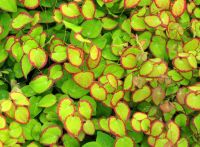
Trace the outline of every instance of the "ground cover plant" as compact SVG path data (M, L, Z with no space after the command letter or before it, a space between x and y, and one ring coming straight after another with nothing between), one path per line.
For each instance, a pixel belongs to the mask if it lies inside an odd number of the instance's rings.
M67 0L0 0L0 147L40 147L44 146L59 147L114 147L191 147L200 147L200 21L200 0Z

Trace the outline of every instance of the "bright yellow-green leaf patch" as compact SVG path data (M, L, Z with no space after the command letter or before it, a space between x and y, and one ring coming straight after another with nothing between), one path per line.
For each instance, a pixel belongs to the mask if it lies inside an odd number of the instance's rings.
M64 65L63 65L65 70L70 73L74 74L75 73L81 72L81 68L80 70L77 66L75 66L70 63L64 63Z
M91 85L90 89L90 93L91 95L95 100L102 101L106 99L106 93L107 95L105 88L104 88L98 84L96 83L95 83Z
M108 126L109 120L110 119L102 118L100 119L99 120L99 125L102 130L108 132L110 132L109 125Z
M93 135L95 132L95 128L94 123L90 120L86 120L86 121L83 125L83 131L88 135Z
M15 120L20 123L23 124L29 123L28 122L30 117L30 113L28 108L21 106L20 106L16 108L15 113Z
M31 49L29 53L29 59L30 61L33 66L39 69L43 68L46 64L48 59L48 57L45 51L41 48L34 48L36 49Z
M64 122L65 130L66 128L67 132L75 137L79 137L78 136L80 133L82 129L82 124L83 126L81 118L77 116L71 115L69 116L68 116Z
M37 8L40 4L40 0L23 0L23 3L25 7L29 9L33 9Z
M142 76L146 76L152 72L153 68L153 63L149 61L147 61L143 63L140 69L140 75Z
M21 42L17 42L13 43L13 44L11 48L11 51L13 56L16 60L18 63L20 61L23 55L23 52L22 47L20 43Z
M177 147L189 147L189 144L187 139L186 138L182 138L178 140L180 141L177 142Z
M172 5L172 9L171 7L172 10L171 11L173 15L173 16L178 17L179 17L183 14L186 9L186 0L176 0Z
M84 118L89 119L91 118L93 109L92 108L91 104L86 100L80 100L78 106L78 110L79 114L83 116Z
M18 123L13 121L13 122L10 123L9 128L9 135L14 138L19 138L22 134L23 131L21 125Z
M134 92L132 96L133 103L134 102L140 102L148 98L151 94L151 90L149 86L145 85L145 86L140 89L139 89L135 91Z
M105 17L101 19L102 23L102 27L106 30L111 30L115 28L116 26L117 28L118 22L113 19L108 17Z
M1 112L6 112L10 110L13 105L12 101L8 99L9 100L2 100L0 103L0 108Z
M107 74L106 77L108 81L111 86L117 89L118 85L118 81L116 77L115 76L111 74Z
M85 18L86 19L92 19L94 17L95 13L96 10L95 5L93 1L94 0L85 0L81 8L83 9L81 9L82 13L82 14Z
M52 65L49 69L49 78L53 80L57 80L61 78L63 75L63 73L62 66L58 64L56 64Z
M200 110L200 94L197 94L193 92L192 92L188 94L185 99L185 104L190 108L194 110Z
M73 75L73 80L80 86L87 89L88 88L90 87L94 80L94 76L93 72L80 72Z
M155 15L150 15L152 16L146 16L144 19L145 23L149 26L154 28L159 26L161 23L161 21L159 17Z
M124 7L127 8L133 8L137 6L140 1L141 0L124 0Z
M135 143L130 137L124 136L126 137L123 137L116 139L115 143L115 147L123 147L121 146L128 147L135 147Z
M136 56L133 54L129 54L125 56L122 56L121 59L121 65L126 69L132 69L136 66L137 62Z
M110 131L112 131L110 132L116 136L125 136L126 132L125 126L124 122L120 119L118 119L114 117L110 117L109 119L109 123L108 123Z
M158 8L165 9L169 9L170 4L170 0L154 0L155 3Z
M67 51L68 59L71 64L75 66L80 66L82 63L84 59L84 55L83 50L82 50L79 48L73 47L75 46L70 45L69 47L68 45Z
M134 118L132 118L131 121L131 125L134 131L139 132L141 131L141 126L140 121Z
M62 131L60 127L56 125L52 125L44 129L42 133L39 141L41 141L39 142L45 145L50 145L56 143L62 134Z
M13 28L18 30L22 28L27 24L31 22L32 22L33 19L32 16L31 16L26 12L22 12L18 14L17 17L14 18L12 22L12 26Z
M56 103L57 99L55 95L51 94L48 94L46 95L39 101L38 106L41 107L50 107L54 105Z
M60 7L60 9L63 15L70 18L74 18L79 16L80 14L79 8L76 2L69 2L71 3L62 4Z
M163 122L162 122L158 120L154 121L151 125L151 135L155 137L159 136L163 131L164 130L164 126Z
M67 58L67 50L66 52L67 48L65 45L56 45L53 49L53 51L51 53L51 59L55 62L60 63L64 62Z
M120 90L116 92L113 94L113 96L111 100L111 104L112 106L116 106L117 103L122 99L123 99L124 95L124 91Z
M114 110L117 116L121 119L125 121L129 118L130 114L130 109L128 105L126 103L122 102L118 102L116 106L115 105Z
M180 129L177 124L172 121L170 121L167 125L168 130L167 131L167 138L174 144L179 140L180 136Z
M75 108L74 104L73 106L73 101L69 98L64 98L63 100L62 98L58 104L57 109L57 113L61 121L64 121L65 120L67 116L74 114L76 109Z
M37 93L42 93L48 89L50 88L53 83L53 81L48 79L48 77L44 75L38 75L40 76L35 77L29 84L33 90Z
M26 98L22 93L16 92L11 92L10 95L11 100L15 103L14 104L18 105L19 106L28 106L30 104L28 98L27 100L27 96Z
M32 66L29 60L28 55L24 55L21 60L21 66L24 77L27 78L28 75L32 69Z
M0 130L7 128L6 127L6 120L4 116L0 114Z

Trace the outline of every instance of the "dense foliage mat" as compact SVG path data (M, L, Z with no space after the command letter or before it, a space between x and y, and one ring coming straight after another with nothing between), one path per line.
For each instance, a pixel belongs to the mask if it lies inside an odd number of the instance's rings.
M200 0L67 0L0 0L0 147L40 147L44 146L59 147L114 147L147 147L151 146L160 147L200 147L200 13Z

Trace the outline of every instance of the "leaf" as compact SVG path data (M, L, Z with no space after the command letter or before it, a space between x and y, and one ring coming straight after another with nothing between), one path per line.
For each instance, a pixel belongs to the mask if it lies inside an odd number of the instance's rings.
M44 75L39 75L33 79L29 84L33 90L37 93L42 93L48 89L50 88L53 83L53 81L48 79L48 77Z
M118 102L116 106L115 105L114 110L116 114L121 120L125 121L129 119L130 115L130 109L128 105L124 102Z
M82 147L95 147L93 146L97 147L101 147L101 145L99 143L95 142L87 142L89 143L85 143Z
M24 0L23 3L25 7L29 9L33 9L37 8L40 4L40 0Z
M44 50L41 48L34 48L36 49L31 49L29 53L29 59L31 64L35 67L39 69L43 68L46 64L48 59L48 57Z
M102 23L102 27L106 30L111 30L115 28L116 26L117 28L118 22L108 17L105 17L101 19Z
M199 134L200 130L200 126L198 125L200 121L200 114L196 115L193 119L193 123L196 128L196 129Z
M99 120L99 126L102 130L106 132L110 132L110 130L108 124L108 118L106 119L107 118L102 118L100 119ZM113 140L113 142L114 142L114 141Z
M180 129L177 124L172 121L170 121L167 125L168 130L167 131L167 138L174 144L179 140L180 136Z
M24 26L33 21L33 17L31 16L26 12L23 12L19 13L19 15L16 15L18 16L14 18L11 25L13 26L11 27L17 30L19 30L23 28Z
M39 101L38 106L41 107L46 107L44 108L49 107L50 107L54 105L57 101L57 100L56 96L52 94L47 94L49 95L46 95Z
M111 133L115 135L115 136L119 136L120 137L121 136L125 136L126 132L125 126L124 122L120 119L118 119L114 117L110 117L109 120L109 126Z
M75 110L75 105L74 107L72 99L68 98L64 98L60 100L57 107L57 113L61 121L64 121L66 118L67 117L74 114L76 109Z
M110 104L113 106L116 106L118 102L122 99L123 99L124 95L124 91L120 90L116 92L115 92L112 97Z
M74 46L70 45L71 46L68 46L67 50L67 54L69 62L73 65L75 66L79 66L83 64L84 57L84 53L83 50Z
M144 19L145 23L150 27L154 27L152 28L158 27L161 23L161 21L159 17L155 15L149 15L151 16L146 16Z
M123 76L125 71L124 70L122 67L116 64L111 64L107 65L104 71L104 75L110 74L109 73L114 75L115 76L117 77L115 78L121 79Z
M83 29L81 33L84 37L91 38L95 38L100 35L102 29L102 25L100 21L95 19L91 20L88 20L83 22L81 26L82 26L82 30Z
M80 86L86 89L88 89L92 84L94 80L94 76L93 72L78 72L80 73L75 73L73 76L73 80Z
M22 134L22 130L23 132L22 128L19 123L15 122L11 122L9 126L9 135L14 138L19 138Z
M88 135L94 135L95 131L95 127L93 122L90 120L86 120L86 121L83 125L83 129L84 133L86 133Z
M84 18L88 20L89 19L93 19L94 15L96 10L95 5L93 1L94 0L85 0L81 8L83 9L81 9L82 13L82 16L83 14Z
M26 80L28 75L32 69L32 66L29 60L28 55L24 55L21 60L21 67L23 74L25 78Z
M141 0L124 0L124 7L127 8L133 8L137 6L140 1Z
M163 132L164 126L163 122L162 122L158 120L154 121L151 125L151 135L155 137L158 136Z
M135 15L132 15L131 20L131 28L132 26L133 30L138 31L144 31L146 27L144 20L142 17L139 17Z
M61 44L54 46L52 53L51 51L51 56L50 56L53 61L57 63L61 63L65 61L66 61L67 57L67 51L66 53L67 47L64 45L59 45Z
M87 119L90 119L92 115L92 111L93 111L91 104L86 100L79 100L78 105L78 111L80 115Z
M7 128L6 127L6 120L4 116L0 114L0 130Z
M79 98L87 94L88 92L89 94L89 90L86 90L81 87L74 82L74 80L70 79L68 80L66 80L63 84L61 88L61 90L65 93L70 95L70 97L75 98Z
M65 146L69 146L78 147L80 146L78 140L74 138L67 134L65 134L62 138L63 143Z
M23 124L27 124L30 118L30 113L28 109L28 108L21 106L20 106L16 108L15 113L15 119L18 123Z
M187 95L185 99L185 104L190 108L194 110L198 110L196 111L200 110L200 102L199 104L200 98L200 94L196 94L195 92L191 92L188 94Z
M124 69L132 69L136 66L137 62L136 56L133 54L129 54L125 56L122 56L121 59L121 63Z
M11 92L10 95L10 97L14 104L18 106L28 106L30 104L28 98L27 100L27 96L26 98L22 93L16 92Z
M11 50L13 57L18 61L16 62L20 62L21 59L23 55L23 52L20 42L16 42L12 45Z
M64 63L64 65L63 65L65 70L69 73L73 74L76 73L81 72L81 68L80 70L79 68L75 66L70 63Z
M146 99L151 95L151 91L150 87L145 85L145 86L140 89L139 89L135 91L134 92L132 96L133 103L134 102L140 102Z
M76 2L69 2L71 3L63 4L60 6L60 10L64 16L71 18L74 18L79 16L80 14L79 8Z
M97 134L96 143L97 141L100 145L101 143L101 146L112 147L114 146L114 138L110 136L110 135L100 131L98 131Z
M16 0L1 0L0 3L0 9L10 12L17 12L17 4Z
M2 32L0 34L0 40L1 40L6 37L9 33L9 32L11 29L12 28L7 26L10 26L12 20L9 14L7 13L1 13L0 16L0 25L2 29ZM0 2L0 7L5 5L4 3L3 5L1 4L4 0Z
M125 136L126 137L123 137L116 139L115 143L115 147L119 147L123 146L130 147L134 147L135 145L134 141L129 137Z
M106 99L106 93L107 95L105 88L102 87L96 83L93 83L90 88L90 94L95 100L102 101Z
M170 0L154 0L155 3L158 8L165 9L169 9L170 5Z
M69 116L68 116L64 122L64 124L65 128L69 134L75 137L79 137L78 136L80 133L82 129L82 121L80 117L71 115Z
M172 5L172 9L171 7L172 10L171 11L173 16L175 17L179 17L183 14L186 9L186 0L176 0Z
M48 76L50 79L55 80L60 80L58 79L62 78L63 74L64 74L62 68L62 66L58 64L53 64L55 65L50 66L48 70L49 71L48 74L49 72Z
M27 54L29 53L31 49L36 48L40 47L39 46L36 40L32 39L28 39L30 40L26 40L22 46L24 53Z
M62 131L60 127L56 125L51 125L53 126L50 126L44 129L41 135L40 139L40 143L47 145L49 145L57 142L60 137L61 137L62 133Z

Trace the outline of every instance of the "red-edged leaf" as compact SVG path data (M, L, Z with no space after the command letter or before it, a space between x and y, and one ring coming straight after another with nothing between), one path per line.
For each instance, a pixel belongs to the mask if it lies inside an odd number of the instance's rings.
M186 0L176 0L172 5L172 9L171 7L172 10L171 11L174 17L179 17L183 14L186 9Z

